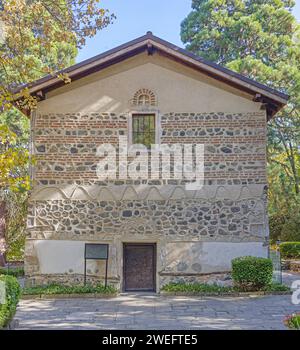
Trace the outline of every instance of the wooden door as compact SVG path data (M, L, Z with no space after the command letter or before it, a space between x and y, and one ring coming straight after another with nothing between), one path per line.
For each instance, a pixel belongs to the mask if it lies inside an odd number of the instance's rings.
M123 262L124 266L124 291L155 291L155 280L156 258L156 248L155 244L124 244L123 256L124 260Z

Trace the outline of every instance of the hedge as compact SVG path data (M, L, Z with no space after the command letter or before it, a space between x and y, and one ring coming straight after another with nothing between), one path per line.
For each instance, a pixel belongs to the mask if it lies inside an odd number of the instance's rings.
M0 284L4 283L5 287L5 300L4 304L0 304L0 328L4 327L9 323L13 316L14 316L19 299L21 291L20 286L16 278L12 276L6 275L0 275Z
M300 258L300 242L284 242L279 245L279 247L281 255L282 258L286 258L288 259L290 258L295 259Z
M232 260L232 277L235 285L241 290L245 291L249 291L260 290L265 289L272 284L273 268L272 261L271 259L256 257L248 256L243 257L239 257Z

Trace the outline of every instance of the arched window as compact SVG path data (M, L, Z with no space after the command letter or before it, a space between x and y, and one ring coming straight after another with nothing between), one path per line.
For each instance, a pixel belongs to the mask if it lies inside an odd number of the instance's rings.
M150 105L150 98L149 94L142 94L138 96L137 104L140 105Z
M133 105L140 106L155 106L156 104L156 97L154 93L151 90L147 89L139 89L134 95L132 102Z

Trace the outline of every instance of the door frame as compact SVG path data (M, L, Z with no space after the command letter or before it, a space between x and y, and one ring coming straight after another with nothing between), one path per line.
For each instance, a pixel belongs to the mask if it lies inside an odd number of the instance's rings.
M122 291L125 292L156 292L157 288L156 287L156 276L157 256L157 244L155 243L150 243L146 242L144 243L140 242L134 243L136 242L123 242L122 246L123 246L122 252L123 254L123 272ZM126 291L126 279L125 258L125 250L126 246L152 246L153 248L153 258L152 262L153 278L153 284L154 288L150 290L149 289L141 290L140 289L134 290Z

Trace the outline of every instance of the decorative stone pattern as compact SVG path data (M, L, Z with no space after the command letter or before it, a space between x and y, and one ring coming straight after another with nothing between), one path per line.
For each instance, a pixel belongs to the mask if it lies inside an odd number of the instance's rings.
M143 89L140 89L135 93L133 98L131 102L132 105L135 106L145 105L154 106L157 104L156 97L153 91L150 90L145 88L141 88Z
M164 184L157 180L150 180L145 183L140 183L143 181L134 181L134 185L126 184L126 181L115 182L114 184L102 182L101 184L87 185L76 185L63 183L62 185L44 186L36 186L36 189L32 192L31 199L38 200L43 200L46 198L53 200L69 199L74 200L118 201L137 200L150 200L189 199L195 199L200 198L215 201L225 199L237 200L257 198L262 198L266 191L266 186L262 185L245 185L237 186L242 183L227 184L227 182L223 182L216 186L205 182L201 189L189 190L184 186L185 180L180 185L175 181L169 181Z

